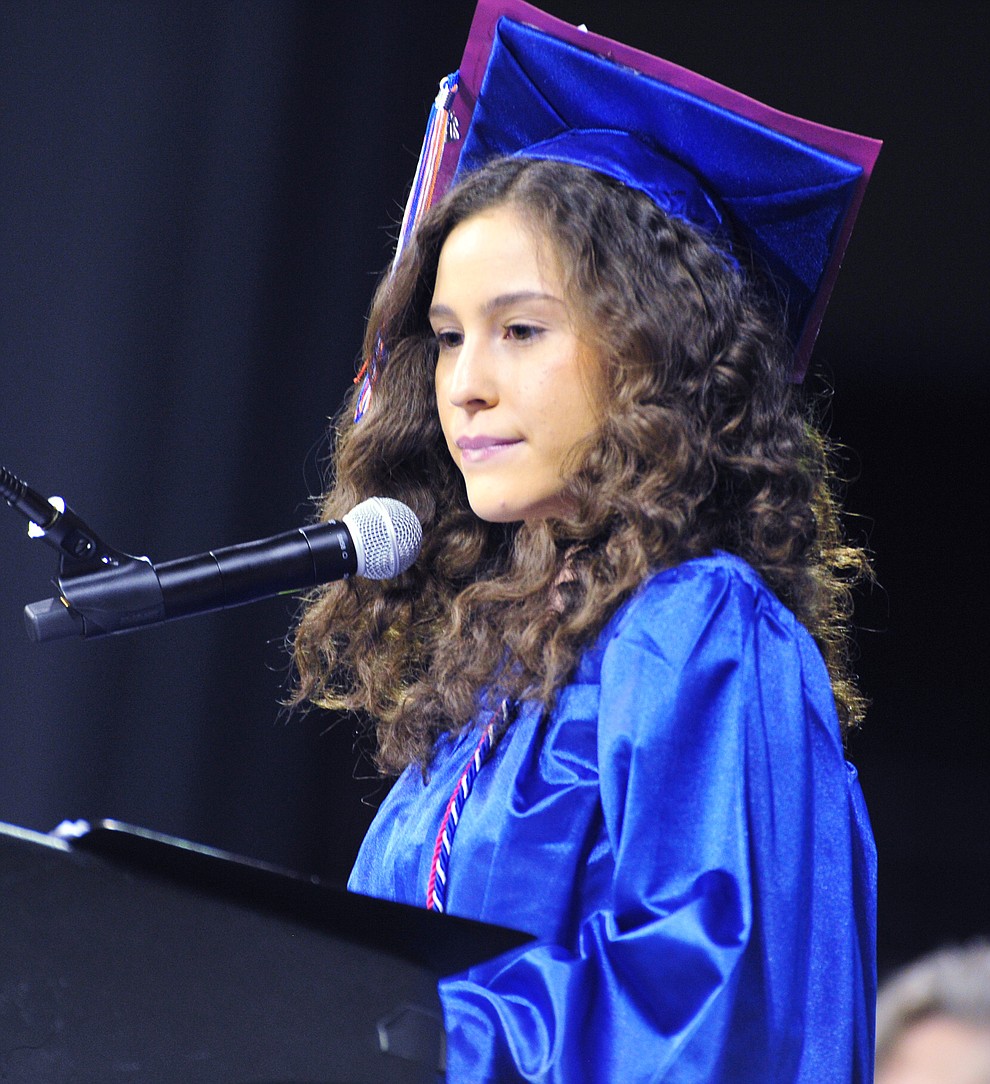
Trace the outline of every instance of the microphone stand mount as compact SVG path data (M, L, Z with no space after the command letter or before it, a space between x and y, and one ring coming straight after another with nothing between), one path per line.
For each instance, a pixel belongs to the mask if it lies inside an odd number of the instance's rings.
M0 496L30 521L28 536L43 540L57 551L59 560L54 582L58 597L29 604L25 609L25 621L29 637L37 642L75 635L96 637L164 621L165 610L161 587L154 568L147 557L135 557L112 548L58 497L46 499L5 468L0 467Z

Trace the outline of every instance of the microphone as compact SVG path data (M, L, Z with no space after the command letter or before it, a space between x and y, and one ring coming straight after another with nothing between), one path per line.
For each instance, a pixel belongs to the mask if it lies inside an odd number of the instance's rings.
M66 537L45 539L64 551L58 581L59 597L30 604L24 609L28 636L37 643L78 635L88 638L124 632L178 618L228 608L356 575L371 579L389 579L409 569L419 554L423 529L409 506L389 497L373 497L357 505L339 521L319 523L266 538L155 565L147 558L118 553L106 546L69 510L52 505L4 471L0 481L0 495L32 521L31 535L44 537L53 525L80 527L86 531L86 559L66 559ZM73 549L78 548L78 535L74 529Z

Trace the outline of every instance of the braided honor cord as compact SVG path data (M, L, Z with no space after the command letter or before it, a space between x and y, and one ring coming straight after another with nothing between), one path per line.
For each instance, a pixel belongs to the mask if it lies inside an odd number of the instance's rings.
M510 701L505 699L491 717L483 732L471 758L464 769L446 806L436 840L427 890L426 908L441 913L445 912L445 899L452 844L463 808L471 792L475 780L509 722Z

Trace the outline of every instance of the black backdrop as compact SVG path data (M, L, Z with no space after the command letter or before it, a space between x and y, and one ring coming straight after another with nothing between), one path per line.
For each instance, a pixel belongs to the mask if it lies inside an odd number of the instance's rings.
M160 561L277 532L305 521L320 485L325 423L349 382L375 277L386 261L437 79L456 66L471 15L471 3L143 0L139 3L6 0L0 17L0 463L42 491L60 494L115 547ZM553 0L554 13L680 62L786 110L887 140L814 356L834 394L830 429L846 446L854 529L874 548L880 586L860 602L861 677L875 707L865 729L851 738L881 849L880 963L883 970L930 946L987 930L990 845L985 727L982 566L978 552L987 384L986 21L984 5L834 4L739 5ZM355 753L352 729L317 714L286 720L280 712L291 604L279 600L107 640L30 645L20 624L23 604L48 596L53 554L23 536L24 520L7 512L0 520L0 820L46 830L65 819L109 816L332 877L345 874L379 788Z

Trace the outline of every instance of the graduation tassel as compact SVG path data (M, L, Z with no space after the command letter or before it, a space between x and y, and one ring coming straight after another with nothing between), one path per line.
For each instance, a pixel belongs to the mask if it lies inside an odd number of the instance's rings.
M413 231L423 215L432 204L444 149L448 142L459 138L457 121L451 107L458 85L458 73L454 72L441 80L439 91L432 106L416 171L404 212L392 265L394 269ZM367 409L377 377L386 360L387 352L379 334L372 356L366 358L353 383L361 385L354 417L355 424L361 420Z

